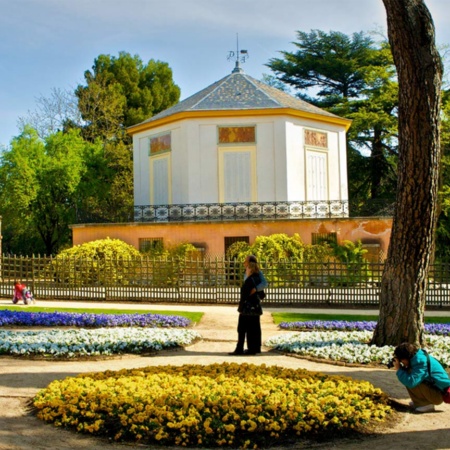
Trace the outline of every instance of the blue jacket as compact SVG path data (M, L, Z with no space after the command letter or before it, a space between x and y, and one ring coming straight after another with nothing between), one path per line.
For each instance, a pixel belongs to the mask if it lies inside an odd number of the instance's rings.
M400 382L408 388L414 388L429 378L427 363L427 356L420 348L410 361L410 366L408 369L400 368L396 373ZM450 386L450 379L446 371L442 366L434 357L430 356L430 367L431 377L434 382L435 386L442 390Z
M260 281L257 285L256 288L258 292L259 292L267 288L268 287L268 283L262 271L260 269L259 274ZM244 282L246 279L246 275L244 272Z

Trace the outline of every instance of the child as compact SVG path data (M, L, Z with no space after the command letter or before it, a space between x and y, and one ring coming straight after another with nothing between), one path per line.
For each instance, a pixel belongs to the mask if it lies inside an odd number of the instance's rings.
M16 304L20 301L18 300L23 300L24 304L28 304L33 303L35 302L32 294L25 284L23 284L19 281L15 281L14 284L14 290L13 303Z

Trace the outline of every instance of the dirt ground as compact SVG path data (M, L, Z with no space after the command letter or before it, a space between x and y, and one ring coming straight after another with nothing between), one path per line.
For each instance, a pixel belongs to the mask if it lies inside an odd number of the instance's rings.
M205 364L238 361L294 368L300 368L332 374L339 374L367 380L384 391L393 399L406 406L409 400L405 389L397 380L394 372L383 368L375 368L340 366L310 361L277 353L265 348L259 356L229 356L228 352L235 348L237 315L235 306L142 305L142 309L179 310L205 311L203 319L195 328L204 338L193 345L181 350L162 352L154 356L127 356L97 361L52 361L30 360L0 357L0 450L36 450L52 448L60 450L86 449L93 450L117 450L151 448L143 445L118 444L56 428L37 419L28 412L27 404L39 389L46 387L51 381L85 372L123 369L159 365ZM406 408L400 408L396 418L375 433L359 438L330 440L326 442L303 442L277 447L272 450L310 448L346 450L360 449L361 445L373 449L396 450L402 448L410 450L418 449L425 450L450 449L450 405L442 404L436 408L436 412L425 414L413 414ZM263 340L282 332L271 322L271 309L267 309L262 317ZM77 303L80 308L92 308L100 305ZM137 307L135 305L114 305L119 308ZM45 302L46 306L55 306L58 302ZM5 300L0 300L0 304L10 304Z

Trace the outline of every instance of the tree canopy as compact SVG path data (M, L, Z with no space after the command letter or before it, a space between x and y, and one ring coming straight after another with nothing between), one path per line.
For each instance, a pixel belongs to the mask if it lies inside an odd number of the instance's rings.
M95 59L92 69L85 72L84 76L86 84L78 86L75 91L78 101L78 106L84 123L81 128L82 136L89 141L100 140L104 146L103 158L92 161L88 166L94 170L89 173L90 187L97 189L92 192L86 192L81 213L87 221L90 217L104 222L131 220L133 203L133 186L132 145L130 136L126 133L126 128L147 119L178 102L180 95L180 88L174 84L170 67L164 62L151 60L145 65L138 55L133 56L125 52L120 52L118 57L102 55Z
M349 195L352 202L352 210L355 215L374 213L381 205L394 201L396 175L397 133L397 88L395 68L388 44L384 42L376 43L371 36L363 32L355 33L350 36L334 31L327 33L317 29L310 32L297 32L298 41L294 43L298 50L294 52L282 52L283 58L272 58L267 65L272 69L280 80L296 89L299 97L329 111L353 120L348 136L348 152Z
M118 57L103 54L95 59L92 69L85 72L84 76L86 84L77 86L75 93L78 98L78 106L83 119L86 123L83 133L87 139L97 139L126 138L125 128L145 120L179 102L180 88L173 82L172 71L167 63L159 61L151 60L145 65L138 55L133 56L125 52L120 52Z
M87 155L94 151L98 151L98 146L85 141L79 136L79 131L73 130L66 133L60 132L50 135L44 140L40 139L35 130L25 127L24 131L12 141L11 147L1 154L0 165L0 213L4 219L3 223L6 234L10 239L6 241L6 249L18 253L33 253L42 252L53 255L62 245L70 244L70 235L68 225L74 221L77 204L77 195L83 175L86 171L85 159Z
M73 93L55 89L49 98L38 97L36 111L29 112L27 116L19 119L23 132L12 141L10 148L5 151L0 160L0 212L3 216L3 247L6 252L26 254L41 252L53 254L70 241L70 231L67 225L78 220L107 222L132 220L133 195L132 143L126 128L146 119L179 102L180 90L173 80L172 71L167 63L153 60L145 64L138 56L121 51L117 57L103 54L96 58L91 70L84 72L85 84L80 84Z

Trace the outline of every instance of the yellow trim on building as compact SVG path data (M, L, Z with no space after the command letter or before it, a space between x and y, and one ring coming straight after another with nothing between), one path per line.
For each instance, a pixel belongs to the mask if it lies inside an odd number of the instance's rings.
M231 117L262 116L285 115L308 119L335 125L344 126L347 132L352 122L352 120L338 117L332 117L298 110L291 108L280 108L278 109L257 109L235 110L192 111L185 111L173 114L153 121L141 123L128 128L127 132L131 135L148 130L177 121L189 119L208 118Z

